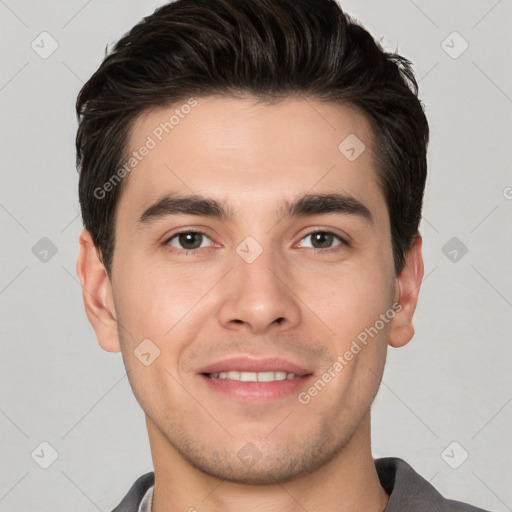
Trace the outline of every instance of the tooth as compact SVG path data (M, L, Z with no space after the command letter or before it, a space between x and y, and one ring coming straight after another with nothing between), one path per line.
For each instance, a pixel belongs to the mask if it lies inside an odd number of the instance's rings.
M265 382L274 381L275 379L275 377L274 372L270 371L268 372L258 372L257 376L259 382Z
M240 381L247 382L255 382L258 380L257 377L257 373L255 372L247 372L244 371L240 372Z
M285 379L292 380L298 377L293 373L289 373L282 371L253 372L241 371L230 371L228 372L211 373L209 377L215 378L235 380L243 382L269 382L287 380Z

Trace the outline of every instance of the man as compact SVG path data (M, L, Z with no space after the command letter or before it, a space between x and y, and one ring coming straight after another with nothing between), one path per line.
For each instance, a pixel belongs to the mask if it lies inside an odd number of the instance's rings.
M159 9L124 35L81 91L78 100L77 164L80 171L79 193L84 223L77 266L86 311L101 346L108 351L121 351L131 387L145 415L155 471L139 478L115 511L296 511L478 511L472 506L445 499L401 458L373 459L370 444L370 409L383 375L387 346L403 347L413 336L412 320L423 272L419 225L426 174L428 127L409 60L385 52L366 31L345 15L333 0L179 0Z

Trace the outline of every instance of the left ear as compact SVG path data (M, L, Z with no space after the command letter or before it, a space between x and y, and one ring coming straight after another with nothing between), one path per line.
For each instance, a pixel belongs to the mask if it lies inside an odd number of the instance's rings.
M396 348L401 347L408 343L412 338L414 334L413 315L416 308L420 287L424 273L424 268L422 254L421 250L422 246L422 237L418 234L414 236L412 245L405 256L405 262L402 270L396 279L395 299L395 303L399 304L401 308L396 308L396 313L391 323L389 339L389 345Z

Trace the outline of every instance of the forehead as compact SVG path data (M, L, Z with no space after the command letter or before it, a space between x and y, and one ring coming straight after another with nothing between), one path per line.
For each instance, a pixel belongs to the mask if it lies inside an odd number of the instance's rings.
M373 208L383 207L384 202L375 171L372 149L373 133L370 124L362 113L354 107L300 98L288 98L274 104L259 102L254 98L238 99L213 96L187 99L168 107L145 111L133 124L127 144L128 156L138 153L136 166L129 173L118 207L128 204L133 217L142 212L145 207L166 193L201 194L232 204L236 212L247 208L271 209L283 207L278 204L284 198L290 200L305 192L321 193L341 192L355 197L361 201L373 203Z

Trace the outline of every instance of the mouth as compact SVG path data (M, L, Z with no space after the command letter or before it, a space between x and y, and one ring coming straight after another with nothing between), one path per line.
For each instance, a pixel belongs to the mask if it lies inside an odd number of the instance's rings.
M293 362L277 358L258 359L243 357L237 357L215 363L199 370L198 375L206 385L209 391L217 395L241 403L258 403L262 404L284 399L298 393L308 385L313 376L313 372Z
M269 371L259 372L237 371L223 371L225 372L208 373L202 374L213 379L228 379L243 382L270 382L288 380L300 379L303 375L298 375L284 371Z

